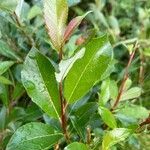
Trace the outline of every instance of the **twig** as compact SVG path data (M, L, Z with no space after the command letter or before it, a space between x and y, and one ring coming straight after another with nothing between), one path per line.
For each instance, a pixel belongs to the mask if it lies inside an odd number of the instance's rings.
M90 144L91 142L91 130L88 126L87 128L87 144Z
M144 56L142 52L140 54L140 61L141 59L140 64L139 78L139 84L142 85L143 84L144 72L144 63L145 59L144 61Z
M150 118L149 116L146 120L141 123L140 122L140 127L144 126L145 125L150 124Z
M136 42L133 49L132 54L131 52L130 57L127 65L125 71L123 79L119 89L119 92L115 102L111 109L112 112L118 105L124 90L126 81L127 81L129 74L129 68L131 64L134 57L135 53L138 48L138 42Z
M20 22L18 17L16 13L14 11L13 15L14 13L14 17L17 24L20 28L20 29L24 35L28 40L29 43L31 47L34 46L35 46L34 40L22 29L22 24Z

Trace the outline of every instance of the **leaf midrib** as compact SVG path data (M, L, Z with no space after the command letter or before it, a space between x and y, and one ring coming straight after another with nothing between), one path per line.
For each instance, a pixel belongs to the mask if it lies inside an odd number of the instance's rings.
M49 98L50 101L55 111L58 118L60 119L59 115L55 106L52 100L52 98L48 90L47 85L46 85L42 75L40 71L40 69L37 61L36 59L36 63L38 67L37 67L39 71L39 73L44 83L44 85L46 88Z
M81 75L76 83L74 88L73 91L72 91L70 96L68 100L68 104L70 101L70 100L72 97L74 93L74 92L76 89L81 79L87 68L91 62L93 58L97 52L97 50L92 56L90 60L89 61L81 74ZM100 46L102 47L104 45ZM83 56L83 58L84 58L84 57ZM101 48L100 48L100 49L101 49Z
M33 140L38 139L45 137L45 138L53 136L58 136L58 135L62 136L62 134L60 133L56 133L58 134L45 135L32 138L31 138L27 140L21 141L20 143L16 143L20 145L21 144L25 142L28 142ZM47 147L43 149L40 150L44 150L52 145L54 144L52 144Z

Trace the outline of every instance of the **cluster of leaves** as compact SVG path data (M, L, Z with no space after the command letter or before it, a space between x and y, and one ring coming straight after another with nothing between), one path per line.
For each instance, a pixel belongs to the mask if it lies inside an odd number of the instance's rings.
M150 106L149 99L150 78L149 74L150 38L150 1L128 0L123 1L119 0L114 1L96 0L93 2L89 1L85 6L84 0L34 0L27 2L23 0L0 0L0 101L0 149L13 150L39 150L44 149L87 150L91 149L96 150L100 149L104 150L115 149L144 149L148 150L149 146L143 139L145 137L148 142L149 124L150 124L149 111ZM79 16L72 19L74 13ZM68 18L71 20L67 26ZM70 12L68 17L69 7ZM87 13L86 9L90 10Z

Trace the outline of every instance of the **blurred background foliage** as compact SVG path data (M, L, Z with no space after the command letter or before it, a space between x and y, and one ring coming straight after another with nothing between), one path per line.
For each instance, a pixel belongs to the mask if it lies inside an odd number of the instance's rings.
M115 64L116 64L110 79L105 81L97 87L94 87L92 91L84 97L84 101L92 101L100 98L107 102L110 99L115 99L118 91L118 88L122 79L129 57L135 42L138 41L140 47L137 52L130 68L130 76L126 85L126 91L124 94L120 108L125 108L119 110L115 117L119 120L120 126L127 126L142 122L150 109L150 58L150 0L72 0L68 0L70 8L69 13L69 18L84 14L88 10L94 11L83 20L79 28L66 45L64 51L66 59L72 56L79 45L84 41L98 35L102 35L106 32L108 33L114 50ZM53 62L58 62L58 56L56 51L52 49L44 23L42 5L42 0L22 0L18 5L18 0L0 0L0 149L4 149L11 136L17 128L26 123L33 121L42 121L47 123L56 124L56 122L45 116L37 106L31 102L22 85L20 75L25 57L31 48L34 46L39 49L42 53L50 57ZM138 150L150 150L150 142L149 125L141 129L143 133L139 132L131 137L126 141L112 148L114 150L118 149L119 150L129 149ZM99 122L95 122L100 118L95 115L95 120L91 119L89 124L95 128L94 133L99 138L95 138L95 140L99 139L103 133L99 127ZM79 115L82 108L76 108L75 114L78 109ZM95 111L94 105L92 110Z

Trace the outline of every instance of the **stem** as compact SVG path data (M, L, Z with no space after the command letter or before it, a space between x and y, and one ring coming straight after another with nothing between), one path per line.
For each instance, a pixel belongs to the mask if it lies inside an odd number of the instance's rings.
M139 84L142 85L143 84L144 76L144 56L142 52L140 54L140 61L141 59L140 65L139 78Z
M69 137L67 131L67 122L66 113L64 108L65 106L65 102L63 98L63 91L62 80L59 84L59 92L61 107L61 123L63 131L64 134L67 141L69 141Z
M27 38L29 43L31 47L34 46L35 46L34 40L22 29L22 24L20 22L18 17L16 13L14 11L13 15L14 13L14 17L17 24L20 28L25 37Z
M144 122L140 123L140 127L144 126L145 125L150 124L150 117L148 117Z
M63 56L63 52L62 47L59 52L59 63L61 61Z
M87 128L87 144L90 144L91 142L91 130L88 126Z
M128 79L129 73L129 68L134 57L135 53L138 48L138 46L137 42L136 42L133 49L132 54L131 52L130 57L127 65L125 71L123 79L119 89L119 92L115 102L112 108L111 109L112 112L118 105L124 90L126 81Z

